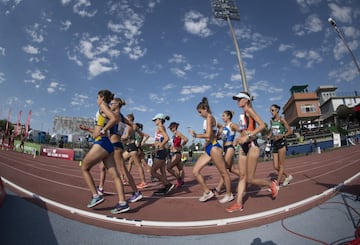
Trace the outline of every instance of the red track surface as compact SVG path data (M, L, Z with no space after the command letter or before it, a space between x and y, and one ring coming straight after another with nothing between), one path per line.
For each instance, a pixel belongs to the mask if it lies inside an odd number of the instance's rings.
M302 157L290 158L286 160L286 170L294 176L293 182L286 187L281 188L278 196L275 200L271 199L270 193L265 190L250 186L246 198L244 212L227 213L224 209L233 203L221 204L217 201L221 198L213 199L201 204L198 200L202 193L198 184L191 174L191 167L186 167L185 185L173 191L170 195L164 197L152 196L153 191L159 188L159 183L154 183L149 187L142 190L145 198L136 203L130 204L131 208L130 212L117 215L113 215L109 212L117 202L114 186L110 176L107 177L105 188L106 193L104 202L92 209L85 207L90 199L90 193L81 174L78 162L45 157L34 157L30 155L9 151L0 151L0 175L4 178L6 187L24 197L28 196L12 186L11 182L41 197L58 203L94 214L98 214L106 219L89 216L80 212L73 213L52 203L42 202L36 196L33 200L44 207L69 218L110 229L142 234L167 235L175 235L206 234L232 231L251 227L275 221L304 211L311 208L333 196L335 192L330 191L324 196L324 192L351 178L351 182L346 184L345 189L360 195L360 145L339 149ZM209 187L214 187L219 179L219 175L215 167L209 166L204 169L202 173L206 178ZM271 162L259 162L257 172L257 177L268 178L270 174L274 173ZM97 183L99 178L98 167L95 166L92 171ZM131 171L137 183L140 183L136 168ZM237 179L232 175L233 193L236 189ZM131 190L130 186L125 186L126 197L130 197ZM308 198L318 195L313 201ZM146 225L142 225L141 221L147 221ZM286 205L289 209L281 210ZM147 180L151 176L147 172ZM203 220L203 225L197 225ZM208 224L204 221L213 221Z

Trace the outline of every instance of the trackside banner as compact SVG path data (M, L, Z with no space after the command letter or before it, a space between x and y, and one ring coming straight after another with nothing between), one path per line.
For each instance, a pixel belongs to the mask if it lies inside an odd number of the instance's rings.
M73 160L74 158L74 150L70 149L59 148L47 147L42 146L41 148L40 155L50 157L58 158L62 159Z

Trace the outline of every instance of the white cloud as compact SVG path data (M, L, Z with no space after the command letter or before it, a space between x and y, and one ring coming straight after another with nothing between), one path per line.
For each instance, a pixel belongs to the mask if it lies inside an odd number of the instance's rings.
M142 65L141 67L144 72L144 73L148 74L152 74L156 73L162 69L164 67L160 64L156 64L151 67L148 65Z
M147 53L147 49L139 46L132 47L130 46L126 46L128 47L124 47L124 53L128 54L130 59L135 60L136 60L142 57Z
M319 17L315 14L308 16L305 21L305 27L308 32L308 33L317 32L321 31L323 26L322 22Z
M169 63L185 63L186 61L186 59L184 55L180 54L173 54L173 57L168 60Z
M0 73L0 84L2 84L5 80L5 74L1 72Z
M202 93L206 93L206 91L207 91L212 87L208 85L202 85L200 86L185 86L182 88L180 93L183 95L196 94Z
M5 56L5 48L0 46L0 56Z
M45 74L44 76L43 73L39 70L38 69L33 72L29 71L27 72L30 73L32 78L33 79L38 80L42 80L46 78Z
M28 100L25 100L25 104L29 106L30 106L34 104L34 101L30 99L26 99Z
M38 43L42 43L45 39L46 32L45 30L40 24L36 23L35 24L27 28L26 29L27 34L30 36L31 40L32 41Z
M241 51L243 58L254 58L254 53L258 52L272 45L272 44L276 39L272 37L265 36L262 34L257 32L253 32L250 28L246 27L241 28L243 29L237 29L235 30L236 36L240 39L246 40L250 40L250 46L249 46L245 48ZM236 53L234 49L230 52L234 55L236 55Z
M59 91L63 91L65 90L61 84L55 81L52 81L49 85L47 89L48 93L51 94L57 91L57 90Z
M133 106L135 107L130 107L129 110L131 111L135 111L146 112L147 110L148 109L144 106Z
M176 88L176 85L172 83L166 85L161 89L166 90L170 90Z
M9 15L11 11L14 11L15 9L23 0L1 0L0 3L2 3L6 6L7 5L9 9L8 8L5 12L6 15Z
M84 55L85 55L86 58L90 59L94 58L95 55L94 54L92 50L93 48L93 46L91 42L87 40L81 40L80 43L80 52Z
M185 14L184 21L184 26L186 31L192 34L202 37L207 37L213 34L209 28L208 29L209 18L204 16L199 12L191 10Z
M322 0L296 0L297 3L300 7L303 12L306 12L310 11L310 10L313 5L317 5L317 4L321 3Z
M219 76L221 74L217 73L213 73L199 72L199 73L203 78L204 79L212 80Z
M83 66L83 64L76 55L74 55L72 56L68 51L67 54L68 59L73 61L79 66Z
M74 13L75 13L81 16L82 17L92 17L96 15L97 11L98 10L87 10L91 7L91 3L90 0L75 0L75 5L74 3L73 9Z
M304 34L309 34L322 31L323 27L323 23L319 17L315 14L312 14L305 19L305 23L303 24L298 24L294 26L293 25L293 30L295 33L295 35L302 36L306 35Z
M149 94L149 99L153 102L159 104L161 104L165 102L166 101L164 97L162 97L158 94L152 93Z
M89 97L87 95L75 93L75 94L72 99L70 104L73 106L82 106L86 104Z
M61 25L60 29L64 31L67 31L70 27L72 24L70 20L65 20L67 21L61 21Z
M90 62L88 70L91 78L99 75L102 73L114 70L115 68L116 70L116 66L111 66L111 61L107 58L101 57L103 58L97 58L91 61ZM109 65L110 63L110 67Z
M313 50L299 50L293 52L293 56L296 57L291 61L294 65L299 66L301 63L301 61L305 61L305 67L309 68L313 67L313 65L317 63L321 63L323 60L323 59L319 53L317 51Z
M68 4L73 0L61 0L62 5L67 5Z
M293 48L293 45L285 44L280 44L278 49L280 52L284 52L288 50Z
M329 3L328 5L331 11L331 13L329 17L331 17L337 21L340 21L344 23L351 23L352 21L351 15L352 11L350 7L341 7L337 5L334 3Z
M120 52L117 47L120 42L119 37L115 35L108 35L104 37L97 36L89 37L89 34L84 34L79 42L78 46L74 48L74 54L70 54L70 52L66 52L69 59L74 61L80 66L84 65L82 61L81 61L79 56L84 56L89 62L88 72L90 77L94 77L102 73L110 71L117 69L116 63L112 62L112 58L120 56ZM129 56L135 59L143 55L142 50L134 49L128 51L132 52Z
M7 104L9 105L13 105L17 103L18 101L19 103L19 98L14 96L12 96L7 99Z
M340 67L340 66L334 69L328 73L329 78L330 78L336 81L337 83L341 83L345 81L349 82L352 81L358 77L359 73L354 63L350 61L350 63L344 65Z
M137 60L142 57L147 53L147 49L140 46L142 40L139 38L142 33L141 29L144 24L144 16L140 14L136 13L136 11L128 6L129 5L122 3L123 4L115 4L111 5L110 10L111 14L116 14L120 19L118 23L114 23L113 21L109 21L107 25L108 29L115 33L120 34L127 40L128 40L125 45L122 49L124 53L128 55L131 60Z
M39 50L35 47L31 45L28 45L22 48L25 53L32 54L39 54Z
M177 77L181 77L182 78L186 76L186 72L181 69L177 68L172 68L170 69L172 73L176 75Z

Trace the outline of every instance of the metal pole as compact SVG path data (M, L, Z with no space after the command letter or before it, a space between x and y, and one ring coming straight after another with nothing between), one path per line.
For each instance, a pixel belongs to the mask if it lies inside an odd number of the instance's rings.
M334 28L337 33L339 38L342 40L350 54L357 69L360 74L360 68L358 63L357 62L356 58L353 53L349 46L348 45L344 37L341 32L337 27L336 22L331 18L328 19L329 22Z
M226 17L232 36L236 52L239 65L240 73L242 81L242 85L245 92L249 92L247 80L244 67L243 68L243 63L241 57L241 55L238 43L236 38L235 33L232 26L229 16L227 15Z

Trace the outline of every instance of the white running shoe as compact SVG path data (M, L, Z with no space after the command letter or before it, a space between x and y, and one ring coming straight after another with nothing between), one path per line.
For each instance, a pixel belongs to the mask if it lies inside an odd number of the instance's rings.
M218 201L223 204L231 201L234 200L234 197L232 193L229 195L230 194L225 194L223 198Z
M282 185L282 186L286 186L293 180L293 176L291 175L290 175L286 178L285 179Z
M199 201L204 202L205 202L213 197L214 197L215 194L211 191L207 192L209 193L203 193L203 194L199 199Z

